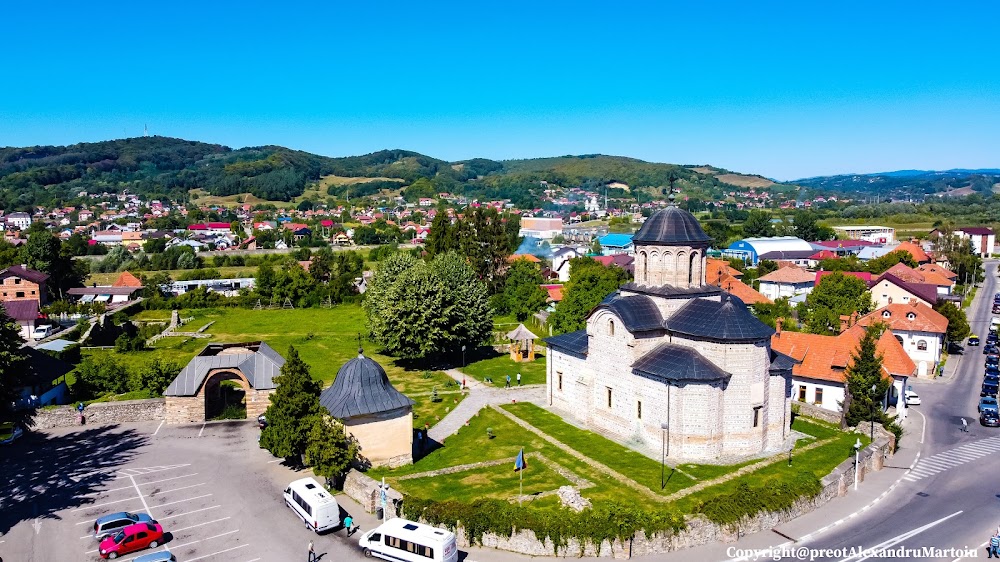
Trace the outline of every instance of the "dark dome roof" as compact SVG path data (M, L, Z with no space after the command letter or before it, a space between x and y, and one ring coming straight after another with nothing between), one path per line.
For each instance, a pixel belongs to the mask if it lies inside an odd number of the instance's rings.
M775 331L756 318L739 298L724 292L720 301L698 298L693 299L676 311L665 323L669 331L692 337L696 339L727 343L744 343L768 341Z
M676 245L683 245L698 246L705 245L713 240L704 231L697 220L691 213L674 206L670 206L662 210L658 211L648 218L633 238L633 244Z
M616 292L599 304L591 313L604 309L610 310L620 318L629 332L633 333L662 329L662 318L658 308L652 299L644 295L635 295L623 297Z
M394 388L384 370L377 362L359 353L358 357L352 359L341 367L333 384L321 393L320 402L335 418L344 419L411 406L414 402Z

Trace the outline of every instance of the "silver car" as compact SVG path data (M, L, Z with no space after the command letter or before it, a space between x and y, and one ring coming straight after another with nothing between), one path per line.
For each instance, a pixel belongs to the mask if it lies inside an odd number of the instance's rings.
M109 536L113 535L125 527L133 524L145 522L156 524L155 520L147 514L143 513L117 512L100 517L96 520L94 526L94 538L99 541Z

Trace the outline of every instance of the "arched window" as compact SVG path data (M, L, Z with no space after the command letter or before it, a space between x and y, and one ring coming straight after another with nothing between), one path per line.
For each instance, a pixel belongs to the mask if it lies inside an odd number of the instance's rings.
M927 341L922 339L917 341L917 349L921 351L926 351L927 349Z
M899 335L895 335L895 337L900 344L903 344L903 338L900 336Z
M882 315L885 318L890 318L891 316L891 315L890 311L887 310L883 312Z
M613 337L615 334L615 325L614 320L610 320L608 324L608 335Z
M907 319L912 320L914 320L916 317L917 316L913 313L911 312L907 314Z
M642 262L642 284L649 285L648 270L648 255L644 250L640 255Z
M693 251L690 256L688 272L688 286L692 286L694 278L695 262L697 258L697 253Z

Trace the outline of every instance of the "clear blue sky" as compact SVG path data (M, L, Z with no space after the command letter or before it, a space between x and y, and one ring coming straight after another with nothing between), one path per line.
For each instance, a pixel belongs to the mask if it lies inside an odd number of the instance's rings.
M405 148L448 160L482 157L497 159L591 153L626 155L653 161L716 166L783 179L838 173L885 171L905 168L1000 167L1000 6L995 2L665 2L399 2L171 2L5 2L0 50L6 55L0 87L0 146L70 143L140 135L144 124L155 134L241 146L276 144L333 156L360 154L384 148Z

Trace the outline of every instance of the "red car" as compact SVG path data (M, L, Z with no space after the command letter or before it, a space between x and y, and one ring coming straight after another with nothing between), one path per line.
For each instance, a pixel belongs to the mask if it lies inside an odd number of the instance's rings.
M99 552L101 557L114 559L122 555L147 548L155 548L163 542L163 533L161 525L157 523L137 523L124 528L116 534L106 538L100 543Z

